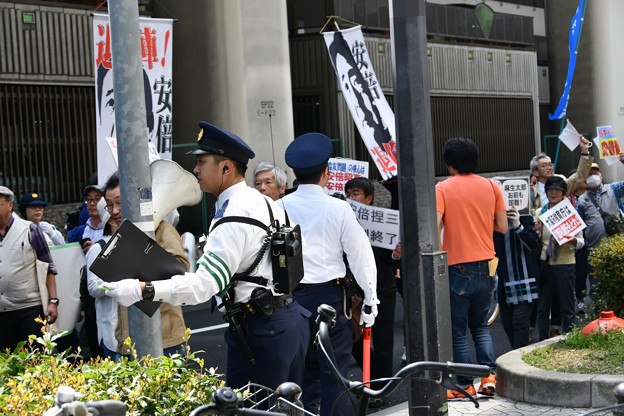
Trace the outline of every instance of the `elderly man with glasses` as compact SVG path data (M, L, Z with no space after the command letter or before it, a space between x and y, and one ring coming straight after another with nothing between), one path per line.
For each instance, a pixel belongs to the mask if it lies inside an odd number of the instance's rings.
M84 201L86 205L89 216L89 218L86 223L74 228L68 232L68 242L81 242L82 247L85 254L93 244L102 238L103 234L103 225L99 214L97 208L98 203L103 196L103 190L101 186L97 185L88 185L84 191Z
M548 203L548 199L546 195L545 186L547 179L555 175L554 166L549 156L542 152L532 158L530 163L531 177L531 209L534 211L541 208ZM568 192L572 192L576 188L576 184L585 180L589 173L594 158L589 154L589 148L591 144L584 136L579 137L580 143L581 155L576 173L566 179Z

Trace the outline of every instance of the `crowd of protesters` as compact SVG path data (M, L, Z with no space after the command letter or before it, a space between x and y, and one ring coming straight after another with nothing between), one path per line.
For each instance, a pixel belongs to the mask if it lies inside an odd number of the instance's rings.
M469 328L477 353L477 362L491 367L491 375L482 379L477 391L481 394L492 395L496 392L496 368L493 342L487 324L487 312L492 292L497 288L502 324L513 349L572 330L577 321L577 315L591 299L593 278L587 259L588 248L594 248L611 234L605 213L620 221L624 181L604 185L600 168L589 154L589 141L580 137L581 155L578 166L567 178L556 174L550 157L542 152L531 160L530 215L520 215L517 207L506 206L497 183L477 175L479 149L471 139L451 138L444 146L444 160L451 177L436 184L436 207L441 248L448 252L453 361L472 363L467 334ZM394 307L400 272L401 244L394 251L369 248L366 236L352 221L350 209L320 194L327 175L327 161L333 151L327 138L317 132L293 141L285 158L301 183L296 194L288 188L286 172L269 162L261 162L253 172L256 190L275 201L281 200L293 220L308 229L308 248L304 256L308 278L319 267L319 279L302 282L294 294L304 307L308 293L323 293L310 300L314 304L333 295L335 282L341 283L344 272L327 281L319 265L328 258L321 248L340 241L335 264L343 264L342 252L351 253L347 270L355 270L365 303L374 312L363 312L361 324L379 323L373 329L373 378L392 376ZM44 316L49 324L56 321L58 300L55 278L57 273L48 247L66 243L63 234L43 218L47 204L38 193L27 193L18 201L19 215L14 210L15 197L10 189L0 186L0 248L8 243L22 248L23 262L13 270L2 270L6 276L37 276L36 259L43 264L44 288L33 279L21 287L7 286L9 279L1 279L0 286L8 296L0 297L2 332L16 335L3 338L0 348L12 348L27 335L38 332L33 323L35 316ZM87 272L88 294L96 299L84 312L84 327L92 357L104 356L117 360L126 353L123 343L128 331L125 304L156 296L151 282L110 284L108 289L97 276ZM79 242L90 264L122 221L118 176L113 176L104 188L92 183L84 189L84 223L68 231L68 242ZM221 176L234 169L239 173L230 186L239 188L249 158L253 158L253 151L230 134L211 126L213 134L202 138L211 146L198 147L198 165L194 173L201 179L201 155L213 155L213 144L227 148L222 159L214 158L215 164L230 160L222 166ZM567 198L587 225L584 231L567 236L564 244L559 244L540 220L539 216ZM163 331L165 353L184 352L183 335L185 326L180 307L166 304L161 310L168 331ZM374 203L374 185L369 179L359 178L346 183L346 197L367 205ZM344 373L351 353L361 365L362 345L356 334L352 348L352 337L340 337L341 367ZM339 238L318 227L326 218L311 213L320 210L335 216L332 227L345 220L353 238ZM471 379L458 377L459 390L449 390L447 399L462 399L465 394L478 395ZM174 255L188 267L178 234L170 224L164 224ZM330 385L321 364L317 400ZM334 400L340 393L339 388L327 392L327 400ZM17 264L18 253L4 250L2 258L15 254L13 264ZM291 307L292 301L285 299L275 307ZM319 241L318 254L309 244ZM76 348L77 340L61 347ZM180 304L172 294L163 297ZM341 325L350 329L351 324L347 318ZM342 295L335 298L337 306L343 302ZM345 242L355 243L358 247L345 247ZM210 267L200 261L197 266Z

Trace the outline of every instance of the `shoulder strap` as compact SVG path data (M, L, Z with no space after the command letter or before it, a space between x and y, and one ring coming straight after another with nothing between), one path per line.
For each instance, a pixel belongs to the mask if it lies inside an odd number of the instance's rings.
M232 276L233 280L240 280L255 283L266 286L269 281L265 278L248 275L257 267L267 251L270 244L272 234L271 227L275 221L273 213L269 203L265 197L265 202L269 213L270 221L269 225L263 224L261 221L251 218L239 216L229 216L219 219L214 225L211 230L224 223L231 222L238 222L256 226L266 231L267 235L264 239L261 247L256 257L248 269L241 273L235 274ZM288 221L287 216L286 219Z
M597 209L602 216L604 213L600 206L597 203L590 195L587 195L587 197Z
M265 199L266 204L269 212L270 217L270 221L269 225L264 224L260 221L253 218L244 217L240 216L230 216L224 217L218 220L213 226L211 230L212 231L218 226L224 223L233 222L243 223L256 226L266 231L274 221L273 213L267 200Z

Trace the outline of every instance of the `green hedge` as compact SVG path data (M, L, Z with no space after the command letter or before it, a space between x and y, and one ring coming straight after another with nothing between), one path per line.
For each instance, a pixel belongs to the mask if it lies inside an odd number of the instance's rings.
M119 363L100 359L76 364L65 354L53 354L58 336L44 332L41 337L31 336L29 342L20 344L13 353L7 351L0 354L0 408L3 415L31 415L41 414L54 405L55 395L59 386L66 385L85 395L80 401L92 401L108 399L121 400L129 406L129 415L176 415L187 414L200 405L210 403L213 392L224 385L221 375L212 368L205 368L203 359L197 357L188 348L185 357L178 354L169 357L136 357L136 352L133 348L134 360L124 358ZM187 329L187 338L191 334Z
M624 235L620 234L604 239L600 245L590 250L589 261L593 269L593 274L597 280L592 298L595 302L598 311L613 310L618 317L624 318Z

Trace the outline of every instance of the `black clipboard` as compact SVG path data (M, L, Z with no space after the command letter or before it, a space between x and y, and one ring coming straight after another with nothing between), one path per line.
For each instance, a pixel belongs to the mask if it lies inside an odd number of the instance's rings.
M124 220L89 268L89 270L105 281L113 282L125 279L138 279L144 281L166 280L175 275L183 274L187 271L185 265L178 260L137 227L130 221ZM142 300L134 304L151 318L160 306L161 302Z

